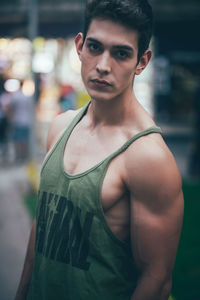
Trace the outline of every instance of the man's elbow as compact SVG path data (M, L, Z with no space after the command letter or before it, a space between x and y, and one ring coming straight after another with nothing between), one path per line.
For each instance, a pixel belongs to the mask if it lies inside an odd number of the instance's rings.
M150 272L152 280L151 281L152 288L155 292L155 296L157 293L157 298L155 299L164 300L168 300L171 291L172 283L172 274L171 272L167 272L163 270L162 271L160 270L156 272L151 270L151 272Z
M171 278L169 279L164 281L162 289L161 294L160 300L167 300L170 294L172 285L172 280Z

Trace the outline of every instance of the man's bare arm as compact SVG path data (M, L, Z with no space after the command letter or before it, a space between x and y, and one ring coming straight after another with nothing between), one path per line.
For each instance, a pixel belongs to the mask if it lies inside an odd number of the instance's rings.
M140 275L136 290L132 296L131 300L167 300L171 289L171 277L174 264L182 225L183 209L183 199L180 175L174 160L170 152L164 147L155 147L154 142L152 142L149 149L141 153L143 158L138 157L137 163L132 166L129 162L129 187L131 194L131 237L133 253ZM150 153L153 148L155 153Z
M25 300L27 296L28 291L32 275L33 268L34 254L35 239L36 225L36 221L34 220L31 231L26 255L23 269L19 285L16 295L15 300Z

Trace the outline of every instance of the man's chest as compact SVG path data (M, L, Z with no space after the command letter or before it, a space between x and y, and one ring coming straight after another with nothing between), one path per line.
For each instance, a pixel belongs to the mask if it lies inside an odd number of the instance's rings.
M106 134L105 137L100 137L97 135L90 135L84 132L80 133L76 133L71 135L66 144L63 159L63 165L66 172L71 175L80 174L84 172L87 172L98 166L117 150L119 149L121 145L124 141L121 138L117 139ZM104 212L106 213L111 208L119 201L120 201L127 192L123 182L123 158L124 153L118 153L120 154L110 160L108 167L106 171L101 189L101 200Z

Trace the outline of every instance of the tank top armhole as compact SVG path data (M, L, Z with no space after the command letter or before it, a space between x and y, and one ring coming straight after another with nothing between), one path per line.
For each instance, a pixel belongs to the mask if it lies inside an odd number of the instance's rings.
M103 184L109 165L113 158L114 158L118 155L124 151L135 141L141 137L152 133L157 133L162 134L162 131L160 127L156 126L152 126L145 130L140 132L134 136L130 139L116 151L113 153L103 161L102 175L100 181L99 179L98 188L98 198L97 200L98 214L101 220L104 227L104 229L113 241L122 247L124 247L127 251L130 247L129 242L121 240L113 233L106 220L101 201L101 193Z
M59 144L65 139L65 144L67 141L68 137L71 133L73 129L83 116L87 110L90 103L90 100L78 113L73 119L69 125L63 132L51 149L49 151L47 154L47 155L42 164L40 173L42 174L43 170L45 167L52 154L53 154ZM67 137L66 139L64 138Z

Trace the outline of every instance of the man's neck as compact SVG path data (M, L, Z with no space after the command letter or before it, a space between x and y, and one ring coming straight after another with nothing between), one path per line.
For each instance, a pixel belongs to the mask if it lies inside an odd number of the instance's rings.
M137 100L134 94L134 92L130 93L126 98L116 98L108 100L100 101L102 100L91 100L91 105L90 105L88 113L89 113L89 117L91 118L92 126L95 127L99 125L108 126L113 126L122 125L131 118L133 118L135 113L135 109L137 105Z

